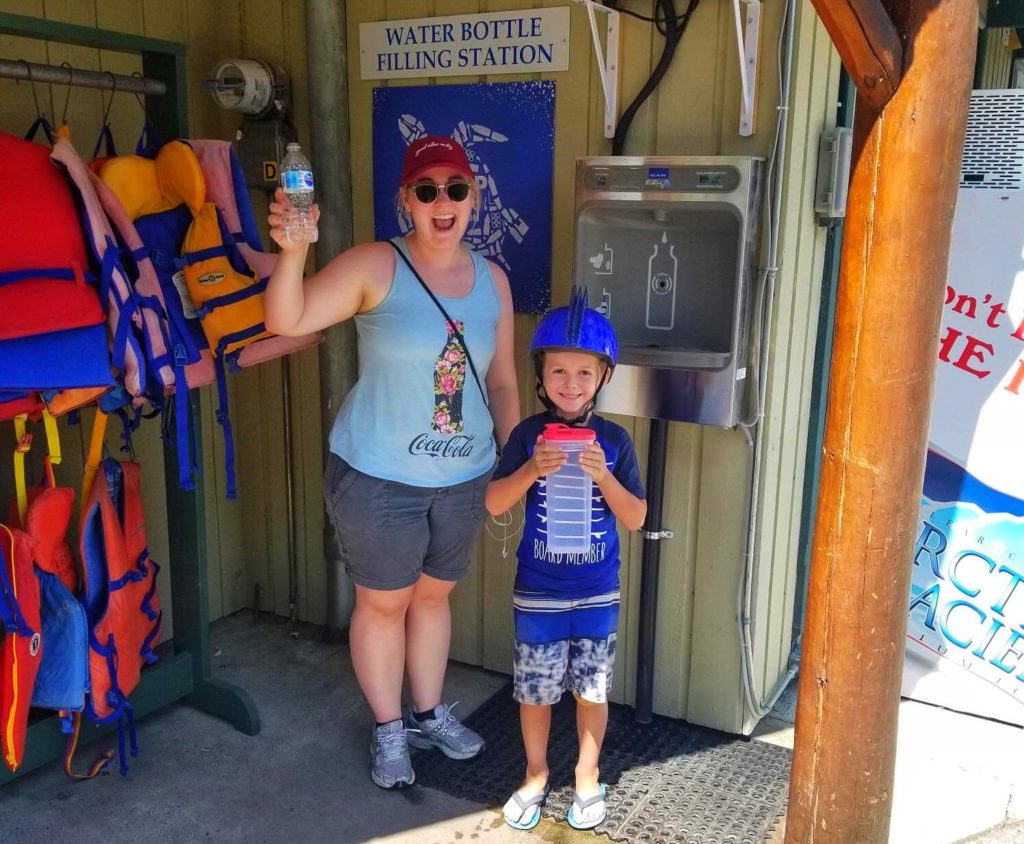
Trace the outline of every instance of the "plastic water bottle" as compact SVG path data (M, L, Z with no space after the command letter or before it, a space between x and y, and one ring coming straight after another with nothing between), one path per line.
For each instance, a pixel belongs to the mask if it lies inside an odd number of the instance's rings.
M594 430L575 428L562 424L547 424L544 431L545 441L556 445L567 454L567 462L546 477L547 533L546 548L553 553L589 553L591 542L592 478L580 468L578 461L579 453L597 438Z
M311 207L314 203L314 181L310 162L302 152L300 145L296 142L289 142L280 167L281 186L294 207L294 211L288 214L285 224L286 235L292 243L315 243L318 238L318 228L312 217Z

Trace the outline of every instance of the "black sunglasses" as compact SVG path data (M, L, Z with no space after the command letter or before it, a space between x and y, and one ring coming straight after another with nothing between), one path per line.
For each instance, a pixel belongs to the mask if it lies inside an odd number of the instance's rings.
M433 204L442 191L452 202L461 203L468 198L470 191L470 184L466 182L454 182L444 185L439 185L432 183L422 183L409 186L419 202L423 204Z

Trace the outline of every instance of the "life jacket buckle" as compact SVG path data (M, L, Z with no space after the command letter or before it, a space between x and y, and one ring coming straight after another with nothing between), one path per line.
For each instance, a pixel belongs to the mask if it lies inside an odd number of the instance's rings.
M27 431L19 437L17 442L15 452L21 454L28 453L31 449L32 437L32 433Z

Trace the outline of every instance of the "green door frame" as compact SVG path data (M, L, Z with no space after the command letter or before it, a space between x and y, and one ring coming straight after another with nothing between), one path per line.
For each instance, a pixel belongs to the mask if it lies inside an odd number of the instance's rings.
M135 716L143 716L183 697L187 703L231 722L240 731L252 736L260 731L259 713L248 694L238 687L211 677L206 543L203 483L197 472L194 490L186 491L178 486L178 462L173 446L165 447L165 467L173 622L173 653L144 671L139 685L130 698ZM0 12L0 33L141 55L144 76L165 83L168 95L147 104L147 115L159 132L166 138L188 137L186 90L186 47L179 43ZM0 785L61 756L67 740L55 716L30 723L23 762L15 773L0 765ZM198 392L191 392L189 404L195 439L195 464L202 466ZM116 725L94 725L83 720L80 741L82 745L116 729Z
M811 399L808 436L806 448L796 592L793 622L794 641L802 633L806 604L806 596L821 466L821 455L826 414L843 231L843 221L828 229L824 260ZM836 126L852 128L856 88L844 68L840 76L839 97Z

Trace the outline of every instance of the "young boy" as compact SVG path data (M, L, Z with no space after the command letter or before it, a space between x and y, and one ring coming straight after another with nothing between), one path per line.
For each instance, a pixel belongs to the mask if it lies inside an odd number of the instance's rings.
M598 762L608 718L607 695L611 685L619 605L618 571L620 563L616 520L632 531L641 528L646 515L646 502L633 446L625 429L592 413L597 393L611 376L618 352L613 326L599 313L587 307L585 294L574 290L569 306L552 310L539 324L530 347L538 378L537 394L548 411L525 420L513 430L486 494L487 509L494 515L505 512L526 495L525 530L517 552L518 566L513 600L515 625L514 696L520 704L520 719L527 760L526 778L504 807L505 822L517 829L532 829L539 821L548 789L547 746L552 706L567 689L576 696L579 756L575 772L575 793L567 820L576 829L592 829L605 818L604 786L600 783ZM568 456L542 436L545 424L560 423L595 430L597 439L579 454L579 464L592 480L592 530L590 551L577 554L555 554L545 548L546 477L565 463Z

